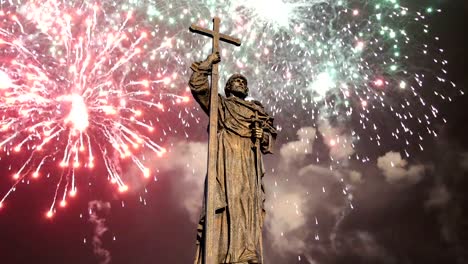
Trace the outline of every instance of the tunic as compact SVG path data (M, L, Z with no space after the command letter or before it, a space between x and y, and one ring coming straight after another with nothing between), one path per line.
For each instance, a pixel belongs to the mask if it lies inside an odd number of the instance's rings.
M273 118L269 117L260 103L255 101L247 101L234 96L228 98L218 95L218 130L217 135L218 139L216 189L213 197L215 205L215 222L213 223L215 244L214 251L219 263L262 263L262 231L265 212L264 207L265 194L262 179L264 175L263 162L259 151L264 154L272 153L273 145L277 133L273 125ZM192 94L205 113L209 114L209 105L210 95L208 78L211 73L211 68L203 70L197 62L192 64L193 73L189 82ZM198 227L196 264L203 264L203 252L204 220L205 208L203 208ZM260 146L258 150L255 146L255 141L252 137L252 130L256 123L263 129L263 137L260 141ZM253 122L256 114L260 122ZM207 186L205 180L205 195Z

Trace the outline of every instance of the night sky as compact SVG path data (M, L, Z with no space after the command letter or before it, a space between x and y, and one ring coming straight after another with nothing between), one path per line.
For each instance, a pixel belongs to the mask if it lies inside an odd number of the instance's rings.
M384 160L400 149L382 151L369 146L359 146L360 150L367 149L372 162L353 165L340 171L331 172L326 166L308 162L309 155L296 159L286 155L290 144L315 132L308 128L279 134L275 154L265 158L267 170L268 214L264 234L266 263L315 263L319 264L346 263L406 264L455 263L468 263L468 196L465 191L468 186L468 100L466 96L453 96L453 102L437 105L447 118L447 124L437 124L438 137L425 142L424 152L418 152L408 159L399 173L387 168ZM0 264L42 263L59 264L103 263L106 257L111 259L109 263L125 264L174 263L191 263L195 252L195 229L201 203L207 136L206 132L207 118L203 118L198 126L192 127L190 139L167 137L168 153L158 160L157 180L143 181L129 177L132 190L122 195L107 183L107 178L98 176L106 173L103 165L97 165L93 173L77 180L83 187L76 198L69 198L66 208L58 210L52 219L45 218L45 213L53 196L56 182L49 179L43 179L30 184L21 184L0 211ZM432 5L444 11L429 18L433 35L440 36L439 46L445 50L445 57L448 61L448 77L462 90L468 93L468 41L466 35L468 24L468 2L461 0L439 0ZM6 176L8 164L12 162L11 157L1 160L0 195L10 188L11 179ZM342 184L337 178L344 174L353 197L351 210L347 200L343 199ZM312 148L317 151L326 151L327 146L318 137ZM274 121L282 125L290 121L285 115ZM100 209L88 213L92 200ZM429 79L424 85L428 89L437 84ZM391 140L387 139L382 145L392 146ZM125 175L137 173L130 167ZM177 76L188 81L189 74ZM97 229L104 232L96 238Z

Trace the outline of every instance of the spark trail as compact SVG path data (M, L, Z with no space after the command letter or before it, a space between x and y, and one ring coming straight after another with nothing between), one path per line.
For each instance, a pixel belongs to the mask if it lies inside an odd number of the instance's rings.
M130 160L138 166L143 177L149 178L152 174L137 154L142 147L162 155L166 150L152 139L157 125L157 115L164 112L164 99L181 102L187 97L164 92L162 87L156 94L155 86L167 84L172 80L172 76L153 79L135 66L141 63L142 50L148 39L148 34L142 26L132 24L132 12L109 14L98 4L51 1L31 1L20 6L1 9L0 50L3 57L0 67L1 88L0 93L0 122L2 155L27 158L12 175L14 182L12 187L0 201L1 205L20 182L27 177L37 178L41 176L43 167L50 163L60 167L62 171L52 204L46 215L52 217L58 198L65 206L67 197L76 195L77 189L75 177L85 169L92 170L98 161L104 164L110 181L118 186L119 191L126 191L128 187L123 180L119 160Z
M155 138L165 136L177 136L171 126L179 121L184 128L185 136L190 137L190 123L198 123L202 114L187 96L187 81L192 60L203 59L210 51L209 42L191 36L187 28L191 23L207 26L211 17L218 16L223 19L221 31L228 32L242 40L243 45L237 50L220 50L224 63L220 72L222 84L233 72L241 72L248 77L252 96L261 101L278 120L288 120L277 128L283 133L293 135L300 126L317 127L330 151L330 157L325 161L315 152L317 162L338 167L345 159L367 162L371 159L367 146L377 146L381 152L398 149L406 157L424 149L424 144L437 137L436 125L446 122L446 118L438 109L438 105L463 92L447 79L447 62L444 58L444 50L438 47L439 38L431 33L428 17L441 11L428 6L406 7L410 1L388 0L306 0L248 1L244 0L198 1L176 0L112 1L101 2L88 0L76 1L52 0L24 1L0 1L0 120L2 156L24 157L24 163L11 165L14 184L1 201L0 206L19 182L28 177L37 177L51 163L60 167L64 172L49 212L53 212L58 196L62 202L77 191L75 178L85 169L91 169L97 164L104 164L109 180L124 192L128 187L122 178L121 160L129 160L147 177L151 175L140 153L144 149L161 155L166 151ZM167 114L171 111L178 114L173 121Z

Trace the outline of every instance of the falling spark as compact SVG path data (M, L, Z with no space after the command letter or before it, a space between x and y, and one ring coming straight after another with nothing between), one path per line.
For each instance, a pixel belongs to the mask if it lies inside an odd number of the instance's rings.
M11 1L0 3L0 144L2 163L15 159L10 168L13 184L0 201L0 207L21 181L28 177L39 178L48 175L59 182L51 207L51 212L68 197L77 195L79 187L76 178L98 167L104 167L109 180L120 193L132 188L123 177L122 163L133 163L140 171L142 177L156 179L142 155L146 150L162 157L167 150L162 146L166 137L182 135L189 139L192 127L199 127L202 113L190 100L187 88L190 63L203 58L211 51L208 39L193 37L186 27L193 23L208 27L213 16L223 17L221 30L242 39L242 47L222 50L221 83L233 72L242 72L249 80L252 97L261 101L278 121L289 120L278 128L283 133L295 131L298 126L309 125L316 127L324 120L351 133L348 143L335 141L332 148L342 148L350 144L354 150L352 158L363 163L370 160L363 145L376 145L384 151L388 146L379 143L392 140L392 147L399 146L403 154L424 150L424 141L435 137L437 124L447 120L437 108L439 103L452 101L452 96L463 93L448 78L443 49L438 47L439 38L432 35L427 19L441 10L421 5L420 10L411 10L398 1L301 0L249 1L244 0L198 1L179 0L175 1L150 0L140 1L67 1L63 0ZM340 166L339 159L317 158L318 163L332 161L333 166ZM383 119L387 129L375 129ZM60 173L50 172L52 166L56 166ZM427 85L434 79L441 85ZM416 131L423 133L421 140Z

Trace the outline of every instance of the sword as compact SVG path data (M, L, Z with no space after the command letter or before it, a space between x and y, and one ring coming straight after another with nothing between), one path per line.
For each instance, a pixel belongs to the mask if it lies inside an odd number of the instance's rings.
M256 195L257 202L256 202L258 209L259 216L257 217L262 217L261 213L261 201L259 201L259 197L262 191L261 188L261 166L260 162L261 158L260 149L260 138L257 138L255 134L255 139L253 148L255 152L256 177L257 193L257 197ZM258 116L258 112L256 110L254 116L252 116L252 121L254 125L255 131L259 128L262 121ZM260 247L261 264L262 262L263 264L263 244L262 233L260 233L259 241ZM257 228L261 231L262 231L260 227Z

